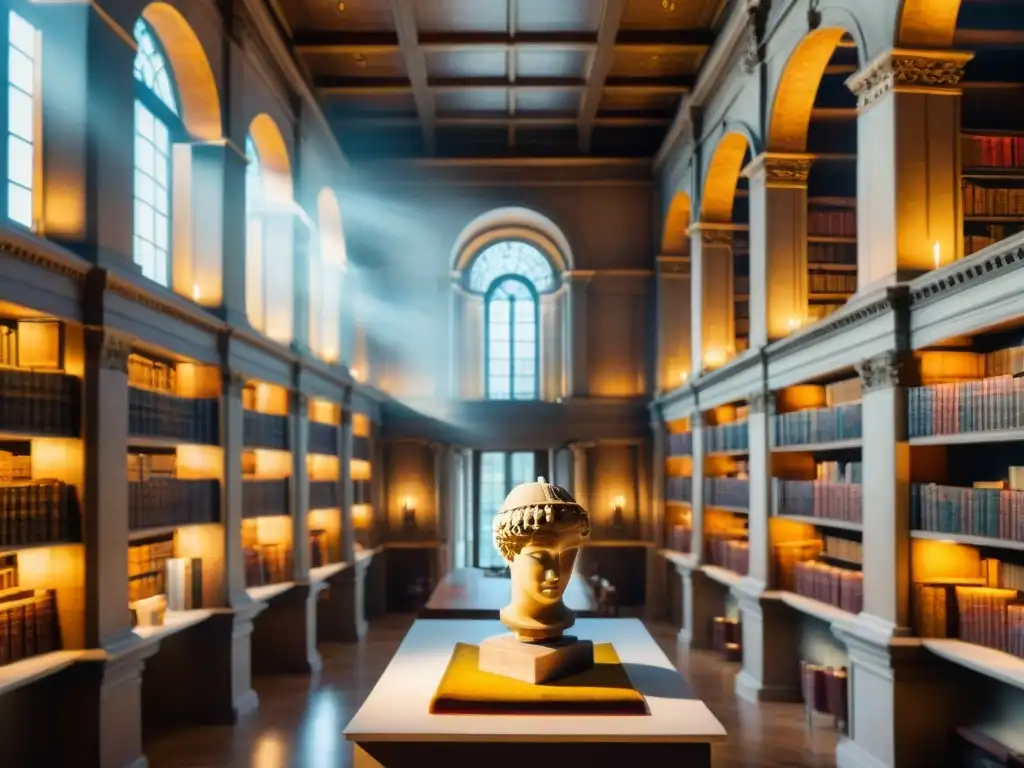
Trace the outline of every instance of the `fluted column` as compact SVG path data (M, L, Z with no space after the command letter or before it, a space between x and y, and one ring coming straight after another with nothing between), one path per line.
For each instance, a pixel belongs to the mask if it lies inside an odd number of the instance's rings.
M577 270L565 276L564 283L567 287L567 302L565 316L565 328L563 341L565 354L565 367L567 374L567 395L574 397L589 397L588 350L588 337L589 329L587 292L592 273Z
M657 343L658 353L658 389L667 392L676 388L690 377L692 371L691 334L691 280L689 255L677 254L658 255L656 262Z
M974 55L960 52L893 49L884 53L847 80L848 87L858 96L857 230L858 242L858 291L863 292L891 285L958 259L963 253L962 207L960 181L961 80L965 65Z
M807 206L807 181L814 156L803 154L762 153L753 159L743 172L750 182L750 347L757 348L787 335L804 323L808 311Z
M732 242L734 230L733 226L701 222L691 226L691 350L692 370L696 372L719 367L727 362L735 353L735 298Z

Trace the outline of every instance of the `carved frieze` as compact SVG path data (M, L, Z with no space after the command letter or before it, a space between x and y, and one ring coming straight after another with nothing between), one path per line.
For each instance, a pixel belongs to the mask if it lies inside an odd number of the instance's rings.
M900 386L911 386L916 383L914 375L913 359L910 355L893 352L888 352L863 361L857 365L857 371L860 377L863 393Z
M761 180L766 186L787 187L806 187L808 178L814 159L812 155L802 154L762 153L752 160L743 170L743 174L749 178Z
M858 96L858 105L862 109L870 105L895 88L922 89L928 90L955 88L961 81L966 63L973 59L973 54L951 51L922 51L894 49L877 58L864 69L847 79L846 84L851 91Z

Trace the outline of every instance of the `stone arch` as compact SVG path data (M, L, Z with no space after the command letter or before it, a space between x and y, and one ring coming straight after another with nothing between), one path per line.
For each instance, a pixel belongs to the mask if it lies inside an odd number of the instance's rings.
M183 15L176 9L166 2L152 2L144 8L141 15L154 31L164 50L173 75L180 101L181 118L185 129L193 139L204 141L216 141L223 137L222 113L219 94L214 76L201 42Z
M800 41L790 55L777 86L770 115L767 143L767 151L776 152L801 153L806 150L813 106L826 68L846 30L841 27L824 27L812 31Z
M287 147L282 134L274 120L267 113L260 113L252 121L249 128L249 135L257 150L263 188L269 202L289 206L294 199L291 164Z
M674 196L664 219L661 250L663 254L676 254L685 253L688 249L688 238L691 221L691 203L689 195L685 192L679 191Z
M519 207L506 207L489 211L479 216L463 229L457 238L451 256L452 268L458 272L465 270L485 247L500 240L523 240L535 246L548 257L556 273L572 270L574 266L574 258L568 241L558 226L549 218L535 211Z
M897 22L895 44L901 46L925 48L949 48L953 45L957 22L962 0L901 0Z
M331 187L323 187L317 195L317 223L321 244L321 258L325 263L338 268L344 268L347 263L347 255L342 216L337 197Z
M726 131L719 141L707 166L703 188L700 211L700 220L705 222L722 223L731 223L736 193L744 158L748 148L755 157L758 153L757 146L748 130L741 126L733 126L731 130L727 124Z

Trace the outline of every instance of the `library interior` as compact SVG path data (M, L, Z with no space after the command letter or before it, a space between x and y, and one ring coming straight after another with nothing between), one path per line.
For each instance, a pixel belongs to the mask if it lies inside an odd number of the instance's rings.
M0 16L8 88L1 89L0 198L0 726L1 764L13 768L334 768L346 766L637 764L707 767L986 768L1024 764L1024 1L993 0L7 0Z

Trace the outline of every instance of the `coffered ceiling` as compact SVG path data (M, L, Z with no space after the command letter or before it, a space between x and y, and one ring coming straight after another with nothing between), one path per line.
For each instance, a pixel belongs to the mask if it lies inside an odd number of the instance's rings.
M722 21L727 0L344 0L266 0L313 79L322 105L349 157L564 157L568 156L645 157L655 154L684 94L688 91Z

